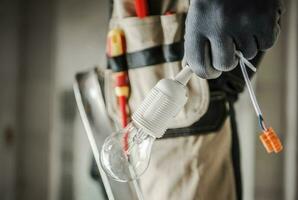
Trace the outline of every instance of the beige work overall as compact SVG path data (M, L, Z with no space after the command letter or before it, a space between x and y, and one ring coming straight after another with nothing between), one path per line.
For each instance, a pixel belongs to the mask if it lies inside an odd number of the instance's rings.
M223 126L216 132L212 132L202 135L197 135L164 139L157 140L153 146L151 162L145 174L141 177L140 182L146 200L232 200L236 199L236 195L231 152L231 129L230 120L228 117ZM176 2L176 7L171 4L171 12L174 8L176 13L169 15L163 15L149 16L143 19L139 19L135 16L134 9L132 0L123 0L125 1L114 0L114 6L113 13L110 23L110 29L117 27L123 29L126 37L127 52L130 53L139 51L160 45L168 45L183 40L185 15L188 7L188 1L181 0ZM181 62L172 62L132 69L129 70L129 75L131 87L131 95L128 103L132 113L144 98L146 94L161 78L168 77L173 77L181 68ZM175 128L188 127L201 118L207 110L209 101L209 90L207 81L199 78L194 75L188 85L189 99L186 105L172 123L170 128ZM116 97L113 92L113 82L111 74L108 72L106 76L106 83L105 87L108 111L111 118L117 121L119 116L117 109ZM160 1L162 9L166 12L170 1Z

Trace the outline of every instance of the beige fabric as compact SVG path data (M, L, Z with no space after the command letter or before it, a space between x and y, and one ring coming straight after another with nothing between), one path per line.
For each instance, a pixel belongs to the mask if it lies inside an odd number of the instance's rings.
M210 133L206 135L174 138L156 141L153 148L152 157L149 168L141 179L141 183L146 200L235 200L235 187L231 156L231 138L230 121L227 120L221 130L217 133ZM183 40L184 20L183 16L187 10L189 0L166 1L150 0L151 3L155 1L156 10L161 9L161 14L168 10L176 12L173 15L151 16L141 19L131 16L135 16L133 0L114 0L115 5L113 11L113 17L110 22L110 29L119 27L124 30L126 39L127 51L130 53L152 47L169 44ZM132 113L142 101L150 89L161 79L167 77L173 77L181 68L181 62L174 62L151 66L147 66L143 68L129 70L130 83L132 88L129 104ZM172 123L170 128L177 128L189 126L198 120L207 110L209 99L209 91L207 81L193 76L188 86L189 96L189 100L183 109ZM108 112L110 116L114 121L118 121L119 117L116 100L113 87L114 82L111 71L107 70L105 77L105 93Z
M176 13L187 12L189 5L189 0L148 0L147 2L149 3L150 7L150 15L163 15L167 12L171 11ZM132 17L136 16L135 5L135 0L113 0L114 5L113 7L112 14L112 18L117 19L123 18Z
M159 80L166 77L173 78L176 73L181 70L181 62L176 62L174 63L167 63L156 66L151 66L137 69L129 70L130 83L131 87L131 94L129 100L129 106L132 114L137 108L143 100L148 92L154 87ZM194 75L187 86L188 90L189 98L186 104L181 111L176 117L175 119L171 121L169 128L176 128L185 127L189 126L200 119L200 118L206 111L208 107L209 99L209 92L208 85L206 81ZM108 112L112 119L119 121L119 111L117 103L117 99L114 93L113 85L114 81L110 71L106 71L105 93L106 101Z
M151 16L144 19L139 19L135 17L124 18L111 21L111 27L121 27L124 31L126 39L127 52L133 52L156 46L164 45L174 43L182 40L183 36L183 29L184 23L183 14L172 14L174 15L162 16ZM172 62L152 66L148 66L136 69L129 70L129 76L131 88L131 95L129 101L129 106L132 113L143 100L148 92L153 88L160 79L165 78L172 78L182 69L181 62ZM193 76L187 86L189 95L189 100L177 117L172 122L169 128L179 128L188 126L199 120L199 118L207 111L209 100L209 90L207 81L196 76ZM114 82L111 71L106 71L105 89L106 99L108 112L112 119L119 122L119 111L113 87Z
M148 169L141 179L141 185L144 193L145 199L150 200L235 200L236 196L233 169L231 157L231 132L229 119L227 119L221 130L216 133L212 133L205 135L174 138L156 141L153 148L151 162Z
M185 13L181 13L177 14L157 16L149 16L143 19L140 19L136 17L123 18L119 19L110 19L110 29L117 27L123 29L125 35L127 47L127 52L129 53L142 50L148 48L161 45L162 44L169 44L183 40L184 32L184 21Z
M134 0L113 0L113 4L112 17L114 19L118 19L128 17L136 16L135 8L134 4Z

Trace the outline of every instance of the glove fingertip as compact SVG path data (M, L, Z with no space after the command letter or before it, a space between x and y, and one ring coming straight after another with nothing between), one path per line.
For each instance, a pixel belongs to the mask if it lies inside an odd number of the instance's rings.
M215 69L210 66L201 64L194 62L188 62L188 64L194 73L201 78L206 79L214 79L219 77L222 73L222 72Z
M228 60L229 61L221 62L223 61L218 62L214 61L213 64L214 68L217 70L225 72L233 70L238 64L238 60L237 60L235 55L233 59L233 57Z

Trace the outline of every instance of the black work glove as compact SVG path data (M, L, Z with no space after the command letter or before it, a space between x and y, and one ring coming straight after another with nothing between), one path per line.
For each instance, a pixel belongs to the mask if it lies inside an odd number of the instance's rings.
M255 57L258 51L263 51L273 46L279 33L279 29L280 17L282 13L282 7L281 0L191 0L186 22L185 43L185 60L196 74L202 78L212 79L220 76L223 71L229 71L235 68L238 63L238 59L235 54L235 49L240 50L247 59L251 59Z

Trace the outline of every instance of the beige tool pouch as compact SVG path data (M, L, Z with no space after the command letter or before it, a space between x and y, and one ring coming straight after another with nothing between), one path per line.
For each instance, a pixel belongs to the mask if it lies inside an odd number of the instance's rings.
M184 29L185 13L174 14L158 16L151 16L141 19L134 17L111 19L110 24L110 29L116 28L122 28L125 34L127 51L126 57L128 68L131 91L129 102L130 113L133 113L140 104L147 94L155 85L160 79L167 78L172 78L182 69L181 61L183 54L183 43ZM189 126L198 121L208 108L209 98L208 82L194 75L187 86L189 97L188 101L184 108L172 122L170 128L179 128ZM113 86L114 82L111 70L106 70L105 79L105 93L108 112L112 119L119 122L119 111Z

